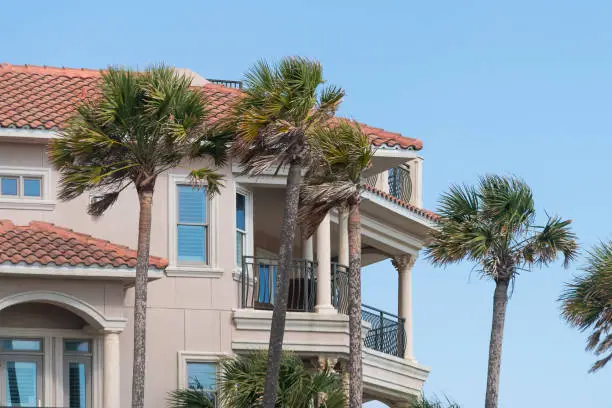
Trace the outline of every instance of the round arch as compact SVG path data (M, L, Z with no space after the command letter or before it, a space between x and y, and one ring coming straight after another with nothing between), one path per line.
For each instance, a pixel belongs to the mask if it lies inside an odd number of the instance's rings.
M22 303L35 302L52 304L68 310L83 318L88 324L97 329L107 331L121 332L126 327L126 319L121 317L119 318L109 318L105 316L90 304L70 295L54 291L29 291L10 295L0 299L0 311L8 307Z

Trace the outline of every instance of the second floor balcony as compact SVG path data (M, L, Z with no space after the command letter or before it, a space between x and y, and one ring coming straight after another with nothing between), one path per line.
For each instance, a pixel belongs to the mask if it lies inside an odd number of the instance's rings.
M278 275L278 258L244 256L241 275L241 307L246 309L263 310L273 310L275 303L275 292ZM363 329L364 346L383 353L404 358L406 350L406 342L405 319L393 314L362 303L361 310ZM298 259L293 261L293 267L290 271L288 306L288 311L312 313L316 312L317 298L317 262L305 259ZM348 315L349 305L348 274L348 267L344 265L333 262L330 266L331 275L330 286L331 299L333 307L338 314Z

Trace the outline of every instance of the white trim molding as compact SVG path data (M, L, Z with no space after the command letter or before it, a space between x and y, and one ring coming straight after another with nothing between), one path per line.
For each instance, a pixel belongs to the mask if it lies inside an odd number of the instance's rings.
M40 277L70 279L93 279L116 280L131 282L135 281L136 273L135 268L110 268L88 267L58 266L48 266L37 264L33 265L21 264L17 265L11 264L0 264L0 275L14 276ZM149 281L160 279L163 275L163 270L151 267L149 267L148 276Z
M31 302L47 303L59 306L68 310L74 313L82 318L96 329L101 330L121 332L125 327L127 323L127 319L123 317L107 317L90 304L70 295L54 291L29 291L10 295L0 299L0 310L17 304Z
M348 323L348 316L343 314L328 314L297 312L287 312L285 331L308 332L340 333L349 334ZM272 311L248 309L233 309L233 318L237 330L264 331L270 331L272 315Z
M219 196L209 197L207 203L208 218L207 255L208 263L200 265L190 264L181 264L178 262L177 237L177 214L178 210L177 201L178 199L176 186L182 184L190 184L189 178L187 174L168 174L168 258L169 264L165 271L167 276L172 277L186 277L219 278L223 275L223 269L219 267L219 259L218 259L220 236L219 207Z
M367 200L375 204L379 205L392 211L399 215L416 222L420 224L433 230L437 228L437 224L433 221L392 201L380 196L377 194L367 190L362 192L362 197Z
M218 364L223 359L235 356L231 353L217 352L206 352L184 351L178 351L178 368L177 366L178 377L177 386L179 389L186 388L187 384L187 363L192 362L211 363Z
M26 167L4 166L0 166L0 176L36 177L41 179L41 198L18 197L14 198L4 196L0 196L0 209L31 210L39 210L50 211L54 209L56 204L55 193L55 184L52 178L51 168Z
M10 140L19 141L34 141L46 143L51 140L59 137L57 131L53 130L40 129L20 128L10 128L0 127L0 138L6 138Z

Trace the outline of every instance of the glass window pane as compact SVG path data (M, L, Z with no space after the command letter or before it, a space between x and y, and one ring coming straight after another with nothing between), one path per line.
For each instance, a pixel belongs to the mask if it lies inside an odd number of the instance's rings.
M206 390L215 390L216 386L216 364L210 363L188 362L187 364L188 388Z
M41 351L41 341L36 339L2 339L2 347L4 351Z
M34 362L26 362L8 361L6 365L6 369L5 373L7 394L5 400L6 406L29 407L37 407L37 364Z
M69 363L69 378L68 382L69 402L69 408L86 408L86 368L84 363L71 362L73 363Z
M206 263L206 229L204 226L178 225L178 260L185 262L193 262Z
M41 197L41 179L35 178L24 178L23 182L24 184L23 191L23 195L27 197Z
M83 340L66 340L65 343L65 351L70 352L89 352L90 350L90 345L89 341Z
M10 177L0 177L0 195L17 196L18 194L18 179Z
M241 194L236 194L236 225L239 230L246 231L246 197Z
M181 185L178 188L178 223L199 224L206 224L206 192L204 188L200 189L195 189L191 186Z

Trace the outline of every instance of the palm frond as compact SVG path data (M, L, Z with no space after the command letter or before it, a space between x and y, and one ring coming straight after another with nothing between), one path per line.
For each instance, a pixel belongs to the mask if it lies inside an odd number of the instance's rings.
M565 286L565 289L560 298L562 315L569 324L582 330L593 329L587 341L587 350L593 350L596 356L605 355L591 367L591 372L598 370L607 364L612 358L612 302L612 241L601 243L590 251L586 267L584 268L585 274L576 278Z

